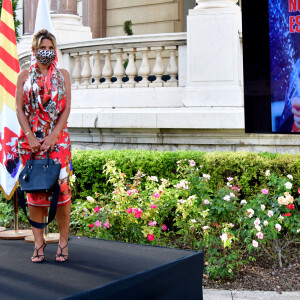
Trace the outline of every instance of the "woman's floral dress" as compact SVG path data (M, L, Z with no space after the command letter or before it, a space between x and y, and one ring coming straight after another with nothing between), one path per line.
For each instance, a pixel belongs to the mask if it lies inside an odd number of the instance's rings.
M60 71L52 64L48 73L48 83L35 64L30 69L24 84L23 89L24 109L32 131L38 139L42 139L53 131L60 115L64 110L66 103L66 95L64 83L64 79ZM69 180L69 176L71 172L71 147L69 133L66 125L58 136L56 143L52 152L49 152L49 157L56 162L61 164L61 168L59 180L60 188L60 193L58 201L59 206L67 204L71 201L71 190ZM27 200L28 204L34 206L49 206L52 195L51 193L27 193ZM18 149L23 166L25 166L26 162L30 157L31 153L27 138L21 129L18 144ZM44 152L39 152L35 154L36 160L47 157Z

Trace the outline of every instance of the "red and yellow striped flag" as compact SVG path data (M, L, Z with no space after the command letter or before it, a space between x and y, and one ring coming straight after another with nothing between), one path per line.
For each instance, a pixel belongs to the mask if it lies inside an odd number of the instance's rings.
M19 64L17 51L15 31L13 15L12 0L3 0L1 13L0 30L0 187L7 199L11 198L17 185L18 177L20 170L20 162L17 147L18 137L20 130L20 126L16 114L16 105L15 96L17 79L19 71Z

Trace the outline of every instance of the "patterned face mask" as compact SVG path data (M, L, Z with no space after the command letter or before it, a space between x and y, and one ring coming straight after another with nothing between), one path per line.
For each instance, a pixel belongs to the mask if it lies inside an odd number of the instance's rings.
M51 50L37 50L36 57L38 61L42 64L48 64L52 63L55 59L56 55L55 51Z

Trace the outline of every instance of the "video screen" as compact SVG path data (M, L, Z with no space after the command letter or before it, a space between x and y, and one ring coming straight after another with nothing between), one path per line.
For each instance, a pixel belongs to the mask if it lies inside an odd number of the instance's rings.
M245 114L245 124L246 132L251 133L296 133L300 132L300 42L300 0L242 0L242 7L243 44L244 70Z
M272 132L282 132L286 133L293 132L300 132L300 77L299 79L300 66L300 0L269 0L269 30L270 50L271 84L272 95L271 102L272 124Z

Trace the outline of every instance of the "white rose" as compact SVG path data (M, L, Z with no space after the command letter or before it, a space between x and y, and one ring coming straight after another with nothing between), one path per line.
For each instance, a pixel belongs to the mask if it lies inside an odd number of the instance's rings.
M89 196L86 197L87 201L89 201L90 203L94 203L95 201L93 197Z
M203 178L208 179L206 180L210 180L210 175L208 174L203 174Z
M230 195L225 195L227 196L224 196L223 200L228 201L230 201L230 197L231 199Z
M265 173L265 174L267 177L270 176L270 170L267 170Z
M223 233L220 237L222 241L226 241L228 238L227 233Z
M293 176L290 174L288 174L287 177L288 178L291 180L293 180Z
M265 209L265 205L261 205L261 210L264 211Z
M285 186L287 189L292 189L292 183L288 182L287 183L286 181Z

